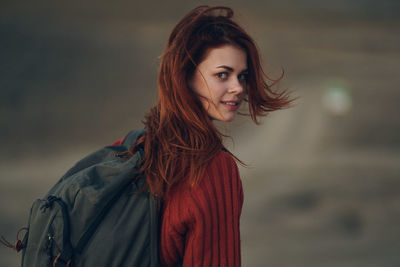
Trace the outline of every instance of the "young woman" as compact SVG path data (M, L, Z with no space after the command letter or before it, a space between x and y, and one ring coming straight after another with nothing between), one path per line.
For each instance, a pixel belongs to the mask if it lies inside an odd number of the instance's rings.
M142 171L146 176L148 188L152 194L157 195L161 205L160 257L163 266L175 266L179 264L186 266L240 266L241 262L239 221L243 202L243 192L235 157L223 146L222 135L213 124L214 120L228 122L233 120L240 106L247 104L249 113L254 122L258 124L257 117L287 106L291 102L286 93L273 91L268 85L260 63L260 57L255 44L251 37L237 24L232 20L233 12L229 7L214 7L200 6L189 12L173 29L161 58L158 80L159 101L148 113L144 121L146 133L136 144L144 146L144 155Z

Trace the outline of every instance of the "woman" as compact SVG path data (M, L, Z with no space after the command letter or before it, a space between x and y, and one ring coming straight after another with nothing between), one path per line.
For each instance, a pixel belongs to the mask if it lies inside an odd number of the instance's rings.
M142 171L146 176L149 191L160 199L162 219L160 241L160 257L163 266L174 266L179 263L185 266L241 266L239 221L243 202L243 190L234 156L223 146L222 135L213 124L214 120L228 122L233 120L240 106L247 102L250 116L258 124L257 117L287 106L291 102L285 92L273 92L266 82L266 77L261 67L259 54L252 38L238 25L232 20L233 12L229 7L214 7L200 6L189 12L175 27L170 35L162 56L158 79L159 101L147 114L144 122L146 133L136 144L144 146L144 155Z

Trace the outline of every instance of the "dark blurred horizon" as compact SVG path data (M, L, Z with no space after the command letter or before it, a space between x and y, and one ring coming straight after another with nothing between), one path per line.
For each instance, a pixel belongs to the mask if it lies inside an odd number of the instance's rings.
M274 113L261 120L261 126L256 126L245 116L228 125L218 125L232 135L234 141L227 139L227 146L250 167L240 169L245 191L245 204L242 217L242 257L244 266L399 266L400 204L400 92L398 88L400 81L400 2L393 0L378 1L366 0L252 1L211 1L212 5L228 5L233 7L238 21L255 39L261 52L266 73L272 77L279 77L283 68L285 74L279 88L288 89L299 98L292 108ZM33 199L42 196L74 162L88 153L121 137L131 129L140 127L144 114L156 101L158 58L173 27L185 13L202 2L177 0L148 2L119 1L111 5L105 1L75 3L43 1L27 2L3 1L0 10L0 146L0 211L3 215L0 221L0 233L12 240L14 232L26 223L29 209ZM4 248L0 248L0 266L14 266L18 264L18 256Z
M169 32L180 17L195 4L191 2L175 2L176 6L163 1L153 5L147 3L119 2L111 6L105 1L97 1L96 5L88 2L77 4L43 1L28 4L9 1L1 11L1 31L3 39L0 45L2 58L0 86L3 130L1 134L2 145L10 148L8 156L21 150L41 150L31 143L31 139L36 144L45 143L55 148L59 142L53 136L64 135L63 143L73 144L77 142L97 144L104 141L103 129L118 129L115 133L123 134L128 129L118 125L128 121L137 127L147 109L154 104L156 97L156 80L158 60ZM328 76L329 67L319 67L317 55L309 55L308 64L297 63L291 57L312 52L310 44L318 47L317 53L346 53L356 56L360 52L394 54L399 52L395 42L377 42L364 31L382 35L400 25L396 10L400 9L397 1L354 1L304 1L300 4L294 1L250 1L243 5L238 1L234 2L239 19L257 40L268 66L267 70L277 76L282 66L286 72L285 82L292 86L291 82L314 73L314 78ZM335 40L328 34L338 29L343 32L335 34L343 40ZM345 75L350 78L351 73L331 74L333 79ZM340 70L354 71L357 75L359 70L336 66ZM387 75L396 70L385 70L378 76ZM352 32L350 28L356 28L362 32ZM253 26L265 24L262 28ZM333 62L337 65L343 62Z

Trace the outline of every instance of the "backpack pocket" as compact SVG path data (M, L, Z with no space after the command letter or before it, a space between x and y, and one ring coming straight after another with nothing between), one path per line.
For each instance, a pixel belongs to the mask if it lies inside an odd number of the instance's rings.
M64 210L66 208L64 203L60 204L60 199L53 197L49 197L47 200L39 199L34 202L32 206L29 219L28 232L24 241L24 247L22 257L22 267L39 266L53 266L56 261L60 259L61 252L66 250L66 247L70 246L69 235L69 222L65 217ZM68 257L72 259L72 254ZM65 259L64 255L62 259Z

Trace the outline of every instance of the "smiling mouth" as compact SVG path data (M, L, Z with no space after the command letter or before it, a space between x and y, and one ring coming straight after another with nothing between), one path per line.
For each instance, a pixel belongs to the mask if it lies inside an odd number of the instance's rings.
M239 102L225 102L221 101L221 103L232 106L238 106L239 104Z

